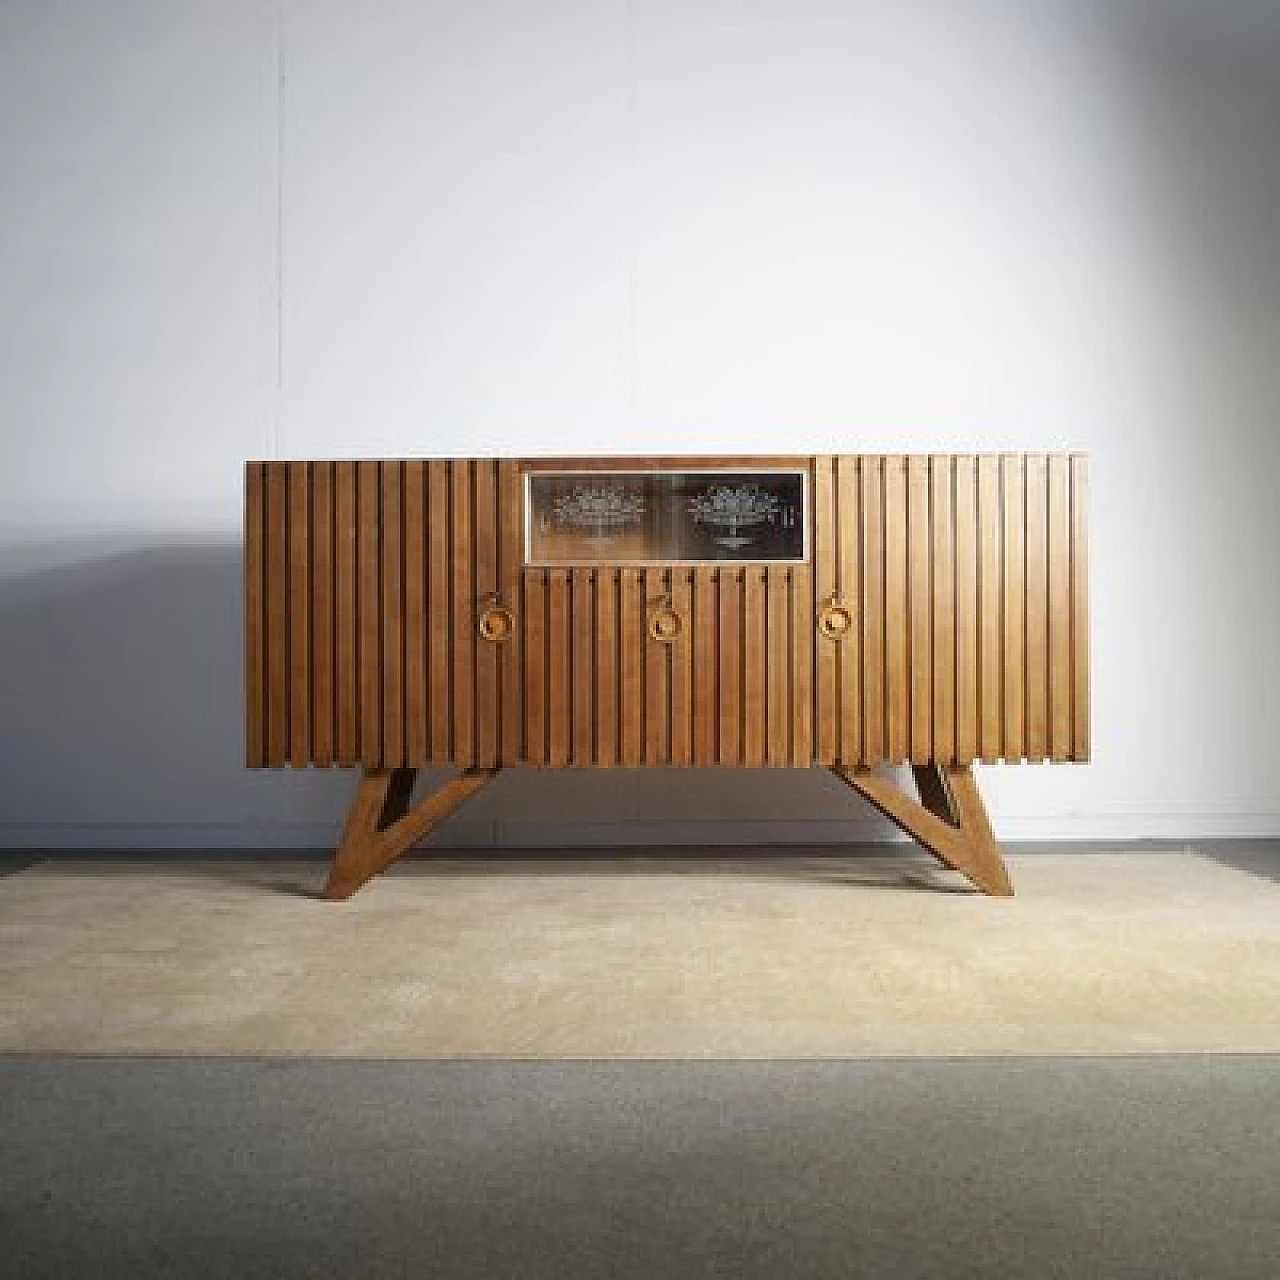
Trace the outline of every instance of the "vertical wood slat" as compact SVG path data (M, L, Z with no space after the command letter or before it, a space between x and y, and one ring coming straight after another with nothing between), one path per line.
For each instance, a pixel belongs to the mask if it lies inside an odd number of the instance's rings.
M955 725L956 604L955 599L955 559L952 491L954 461L948 456L933 456L930 460L930 495L932 607L932 726L929 738L929 760L938 763L953 763L956 754Z
M476 617L472 554L472 467L469 461L457 460L450 463L451 569L451 594L452 622L451 649L452 759L459 765L470 768L475 762L475 651Z
M451 498L450 463L434 459L427 464L427 549L428 571L427 587L428 689L430 759L433 764L445 764L451 759L453 739L452 670L452 621L453 599L451 549Z
M643 751L643 614L641 597L643 586L641 574L636 569L623 567L619 572L619 602L618 615L620 692L619 697L619 759L624 767L634 767L641 764Z
M719 604L718 636L719 706L719 726L717 760L721 765L736 765L740 763L741 741L741 608L742 570L738 568L721 568L718 572Z
M310 650L310 566L309 507L310 467L307 462L287 463L288 549L289 764L294 767L306 767L310 758L311 655Z
M839 538L837 563L840 600L853 612L853 624L839 642L840 719L837 756L840 762L848 767L858 767L862 760L862 624L860 617L863 531L859 459L845 456L837 459L835 488Z
M490 459L471 461L473 500L471 527L473 543L473 596L475 612L471 633L475 656L474 736L476 765L482 768L497 768L501 732L499 689L499 644L478 637L479 612L497 603L499 594L498 565L499 520L496 463Z
M595 663L593 602L595 573L590 569L578 567L572 570L571 605L572 618L571 637L571 678L572 718L571 756L574 766L585 767L593 763Z
M585 701L571 698L566 746L575 764L610 764L615 728L632 736L634 763L714 763L806 763L830 749L842 763L875 764L888 693L890 760L968 761L974 758L1088 759L1087 459L1063 454L996 457L842 458L816 469L814 546L821 564L628 571L630 626L608 625L610 574L592 583L586 605L581 571L566 602L567 646L553 646L565 690L575 692L586 672ZM519 600L526 584L520 558L519 466L493 463L473 475L467 463L250 463L245 472L246 759L262 764L467 762L467 748L497 762L522 760L529 712L524 688L530 635L522 602L511 647L489 646L495 678L485 683L475 630L477 592L492 590ZM837 644L813 641L817 583L853 606L857 630ZM685 627L672 645L646 641L647 604L669 593ZM633 723L617 725L622 709L608 704L628 669L639 675ZM823 653L834 653L836 674L823 700ZM635 650L636 664L617 663L622 646Z
M357 471L355 462L339 461L334 466L335 688L335 755L338 766L351 767L359 762L359 696L358 627Z
M360 678L357 722L360 761L365 768L379 768L382 763L382 664L380 616L381 610L380 502L381 498L380 465L377 461L362 461L357 464L357 551L358 555L357 608L357 647Z
M1002 623L1003 575L1000 460L997 456L983 455L977 460L977 490L979 566L979 617L978 635L979 657L979 753L983 763L995 763L1001 755L1003 735L1004 632Z
M1018 760L1025 753L1025 584L1024 530L1025 512L1023 459L1016 455L1003 455L1001 459L1004 563L1003 624L1004 659L1003 702L1003 742L1001 754L1006 761Z
M523 530L522 479L518 463L506 458L498 463L498 497L500 533L498 555L498 585L501 603L512 610L516 619L516 633L503 643L499 659L499 697L501 709L500 761L505 767L519 763L522 753L522 695L524 603L522 597Z
M913 454L907 463L909 669L910 675L910 731L909 758L912 763L923 764L930 760L932 729L932 633L931 620L932 598L930 530L930 481L929 458Z
M289 748L288 721L289 704L288 641L288 557L287 464L272 461L266 465L266 555L267 643L266 647L267 693L267 763L270 768L283 768L287 760Z
M619 577L616 570L602 567L597 571L596 594L595 706L596 710L595 745L597 763L607 768L619 760L618 698L618 670L619 642L618 621Z
M411 460L403 463L402 490L403 541L401 550L403 569L404 666L403 671L404 703L404 765L417 768L427 764L429 755L427 689L426 574L427 570L425 493L426 477L424 462Z
M742 750L743 763L750 767L762 767L766 760L767 714L767 624L766 569L752 564L744 569L743 600L743 694L742 713L743 727Z
M546 583L544 571L540 569L525 569L523 591L524 605L522 628L524 643L524 664L523 683L524 705L524 746L526 763L539 767L548 763L546 687L547 674L546 651Z
M861 466L861 533L863 566L859 609L864 669L862 683L863 701L862 764L872 768L886 757L885 654L886 620L886 575L884 458L863 458Z
M771 766L779 767L791 764L791 671L790 644L789 569L779 565L770 565L766 571L767 631L768 658L767 675L767 698L768 732L767 759Z
M333 536L333 463L314 462L311 469L310 569L311 597L311 654L312 668L310 698L311 744L311 761L318 767L330 767L334 761L334 622L333 611L334 589Z
M1071 579L1070 460L1066 455L1056 454L1048 459L1047 535L1048 541L1048 657L1049 757L1056 762L1069 760L1071 753Z
M547 640L548 688L547 700L548 720L548 764L553 767L564 767L569 763L571 748L571 711L572 697L570 591L569 570L555 569L548 576Z
M813 573L817 606L821 608L837 596L838 538L833 459L828 456L814 459L812 517ZM813 628L815 639L815 758L818 764L829 767L836 762L841 688L838 679L838 647L836 642L822 635Z
M814 630L815 600L811 567L807 564L791 566L790 584L791 594L792 664L793 765L811 767L814 756L813 733L813 671L814 649L812 641Z
M718 714L717 663L719 613L716 582L711 569L699 566L693 572L693 639L694 651L693 674L693 758L696 765L708 765L715 762L717 750Z
M906 458L894 456L885 458L883 480L885 605L886 764L903 764L910 758L910 672L908 662L908 535Z
M643 647L645 668L644 687L644 763L653 765L665 763L668 757L668 664L670 645L648 636L648 613L655 609L665 607L668 596L665 572L656 568L644 570L643 581L645 611L642 617L644 632Z
M382 765L388 768L400 767L404 761L404 709L403 686L404 636L402 564L401 462L389 461L381 463L381 580L382 590L381 613L382 643Z
M1070 508L1071 512L1071 561L1072 703L1072 737L1071 758L1083 763L1091 757L1090 692L1089 576L1088 459L1084 456L1072 456L1071 462Z
M672 569L671 574L671 606L681 621L679 634L670 646L671 652L669 672L670 684L670 757L672 765L687 766L692 760L692 624L691 573L684 569Z
M977 479L975 459L969 455L955 459L954 527L955 531L955 762L959 765L970 765L978 756L979 690L978 619L979 614Z
M267 764L265 691L266 687L265 656L266 626L265 590L265 501L264 464L249 461L245 469L244 547L245 743L246 765L251 768L261 768Z
M1048 482L1047 461L1043 455L1029 455L1023 459L1025 479L1025 661L1026 719L1024 755L1032 761L1043 761L1048 755L1048 556L1047 521Z

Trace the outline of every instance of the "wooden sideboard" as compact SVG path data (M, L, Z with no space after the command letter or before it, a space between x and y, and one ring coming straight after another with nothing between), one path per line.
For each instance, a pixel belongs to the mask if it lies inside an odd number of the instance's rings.
M974 762L1077 762L1089 759L1087 459L1079 454L602 458L248 462L245 477L246 757L250 768L359 766L363 772L325 893L345 898L506 767L826 767L933 852L989 894L1012 891L970 768ZM444 765L462 770L416 806L410 796L417 769ZM918 800L876 771L892 765L912 768Z

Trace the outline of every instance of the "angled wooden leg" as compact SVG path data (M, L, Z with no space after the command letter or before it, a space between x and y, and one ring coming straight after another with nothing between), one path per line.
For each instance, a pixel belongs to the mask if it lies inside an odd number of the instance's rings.
M914 800L891 782L868 770L859 771L837 767L832 771L941 861L965 875L980 891L995 896L1012 896L1013 889L970 767L928 765L914 769L922 800Z
M324 891L325 898L338 901L349 897L372 877L378 874L495 777L498 769L470 769L451 779L410 810L409 805L415 774L411 769L367 770L360 781Z

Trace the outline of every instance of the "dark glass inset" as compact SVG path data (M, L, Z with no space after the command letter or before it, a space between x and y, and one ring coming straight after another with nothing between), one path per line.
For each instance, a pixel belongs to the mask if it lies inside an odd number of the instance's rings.
M526 495L526 562L534 564L565 565L611 563L801 562L807 557L805 473L801 470L631 471L529 471Z

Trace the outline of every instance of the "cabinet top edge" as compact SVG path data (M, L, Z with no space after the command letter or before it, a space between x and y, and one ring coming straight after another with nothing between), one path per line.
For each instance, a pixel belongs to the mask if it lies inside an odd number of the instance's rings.
M356 457L299 457L246 459L244 466L260 466L309 463L322 465L419 462L427 463L480 462L513 464L522 469L562 468L571 469L652 469L704 467L713 468L790 468L807 467L819 461L847 458L862 459L960 459L1019 458L1087 460L1091 455L1087 450L1064 449L1060 450L1003 450L930 452L886 451L778 455L754 454L586 455L473 454L459 455L412 455Z

